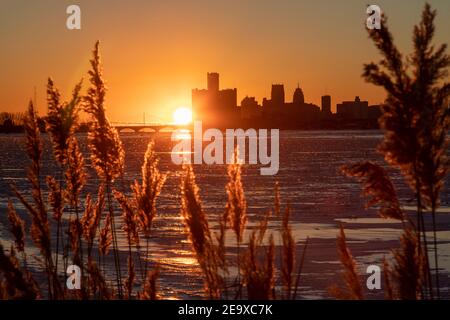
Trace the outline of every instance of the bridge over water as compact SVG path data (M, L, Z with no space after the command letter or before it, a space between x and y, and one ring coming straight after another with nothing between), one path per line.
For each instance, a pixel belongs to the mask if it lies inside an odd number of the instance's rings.
M192 124L182 125L184 124L168 123L134 123L116 122L112 122L112 125L120 132L127 130L130 130L136 132L140 132L144 130L154 132L169 131L167 132L175 131L180 129L184 129L188 130L192 129Z

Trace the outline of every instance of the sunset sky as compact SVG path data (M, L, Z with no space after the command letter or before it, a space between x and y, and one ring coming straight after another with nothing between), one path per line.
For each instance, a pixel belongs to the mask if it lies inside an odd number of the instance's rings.
M45 113L45 88L47 76L52 76L66 98L79 78L85 77L85 89L88 83L87 74L92 49L96 40L101 40L101 51L104 63L104 74L108 84L107 107L112 121L141 122L144 111L148 122L170 121L173 111L179 107L191 105L191 88L206 88L206 72L211 71L220 72L222 88L234 87L238 88L238 104L245 95L255 96L260 103L263 97L270 96L271 83L284 83L287 100L291 101L294 88L299 84L303 89L306 101L319 104L321 95L327 93L332 95L333 111L337 102L352 100L356 94L373 104L381 102L384 97L383 92L361 80L362 63L379 60L378 56L364 29L366 0L232 0L228 1L194 0L122 1L0 0L0 111L23 111L37 87L37 104L40 112ZM389 24L402 51L409 51L413 25L419 21L424 0L405 0L375 1L389 17ZM436 43L450 43L450 0L428 1L438 11ZM71 4L78 4L81 8L82 30L66 30L66 7Z

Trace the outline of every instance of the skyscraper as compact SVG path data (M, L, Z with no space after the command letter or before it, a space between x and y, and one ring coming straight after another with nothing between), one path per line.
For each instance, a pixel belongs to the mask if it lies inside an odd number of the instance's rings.
M192 103L194 118L194 120L202 120L205 127L222 127L229 126L235 122L239 115L239 110L237 107L237 88L219 90L219 74L214 72L210 73L207 73L207 89L192 89Z
M323 95L321 99L321 110L323 114L331 115L331 96L329 95Z
M274 84L272 85L271 96L272 104L275 105L283 105L285 102L285 98L284 85L282 84Z
M219 74L215 72L210 72L212 73L207 73L207 87L209 91L214 92L218 92L219 90Z

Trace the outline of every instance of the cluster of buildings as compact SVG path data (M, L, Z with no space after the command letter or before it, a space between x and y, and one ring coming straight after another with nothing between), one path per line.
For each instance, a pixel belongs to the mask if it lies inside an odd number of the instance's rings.
M291 102L286 101L284 86L280 84L272 84L270 99L264 98L261 105L254 97L245 97L239 106L237 100L237 89L219 89L219 73L207 73L207 89L192 89L192 104L194 120L201 120L206 127L224 128L249 127L255 128L306 129L374 128L378 127L377 120L381 113L380 106L369 106L368 101L362 101L357 96L354 101L344 101L336 106L337 113L332 113L331 95L322 96L320 107L314 104L305 102L304 93L298 85L295 90Z

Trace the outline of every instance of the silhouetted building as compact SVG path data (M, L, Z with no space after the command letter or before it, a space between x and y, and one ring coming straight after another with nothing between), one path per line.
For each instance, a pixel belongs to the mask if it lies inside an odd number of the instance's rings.
M226 89L218 91L217 100L218 105L221 110L227 110L236 111L235 109L237 106L237 89Z
M194 120L199 120L203 121L203 125L207 127L232 127L239 117L237 105L237 88L231 89L219 90L219 73L207 73L207 83L208 89L192 89L192 104Z
M327 115L331 115L331 96L329 95L325 95L321 97L321 108L322 114Z
M303 105L305 102L304 95L302 90L298 85L294 92L293 99L293 104L299 106Z
M271 99L264 98L262 106L263 106L263 113L265 118L270 119L274 119L279 116L283 113L283 109L285 105L285 98L284 85L280 84L273 84L271 90Z
M284 85L282 84L274 84L272 85L271 96L271 100L274 105L283 105L285 102L285 98Z
M262 114L261 106L257 103L255 97L249 97L247 96L242 100L241 105L241 118L245 120L258 120L261 118Z
M379 105L372 105L368 107L368 119L374 120L378 120L378 119L382 114L381 106Z
M219 90L219 74L214 72L212 73L207 73L207 87L210 92L218 92Z
M361 120L368 119L368 101L361 101L359 97L360 96L356 96L354 101L345 101L337 105L337 114L340 118L348 120Z
M273 84L271 92L271 99L269 100L265 98L263 100L262 109L265 122L271 127L290 128L303 127L313 125L318 122L320 114L320 108L312 104L305 103L304 93L298 85L294 92L292 102L285 102L285 97L284 86L281 84Z
M211 111L210 100L210 91L207 89L193 89L192 92L192 102L193 116L193 120L203 120L210 116Z

